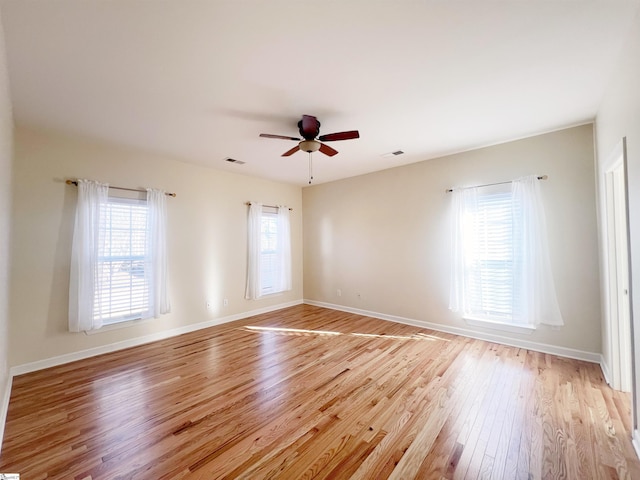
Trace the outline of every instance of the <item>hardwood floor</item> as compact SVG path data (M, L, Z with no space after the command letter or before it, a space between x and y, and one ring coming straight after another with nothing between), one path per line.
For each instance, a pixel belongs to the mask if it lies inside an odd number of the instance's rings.
M640 479L640 465L630 442L630 398L607 387L596 365L306 305L303 305L14 378L0 465L0 472L20 472L23 479L218 479L307 478L360 479L464 479L611 478Z

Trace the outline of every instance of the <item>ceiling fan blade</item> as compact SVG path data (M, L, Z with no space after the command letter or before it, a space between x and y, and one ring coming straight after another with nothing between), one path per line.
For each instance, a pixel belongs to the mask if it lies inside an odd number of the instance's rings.
M338 151L327 145L321 143L320 146L319 151L329 156L333 156L337 154L339 152Z
M265 138L283 139L287 140L300 141L300 138L293 137L280 135L268 134L262 133L258 136Z
M298 145L293 148L289 150L283 154L282 155L283 157L292 155L293 154L297 152L300 148Z
M320 136L317 140L324 141L335 141L344 140L355 139L359 138L359 133L356 129L352 131L349 131L333 133Z

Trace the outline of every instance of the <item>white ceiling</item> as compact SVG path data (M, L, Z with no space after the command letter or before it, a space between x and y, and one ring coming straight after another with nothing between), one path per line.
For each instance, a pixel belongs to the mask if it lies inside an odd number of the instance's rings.
M341 153L333 157L314 153L314 183L321 183L592 121L636 11L639 1L596 0L441 1L373 0L0 0L16 123L87 136L171 156L194 163L306 186L308 158L302 151L284 158L279 155L295 145L292 141L258 138L260 132L298 136L296 125L302 114L315 115L322 123L321 134L358 129L361 139L330 143ZM400 148L406 155L386 159L381 155ZM226 163L226 156L247 162L244 166Z

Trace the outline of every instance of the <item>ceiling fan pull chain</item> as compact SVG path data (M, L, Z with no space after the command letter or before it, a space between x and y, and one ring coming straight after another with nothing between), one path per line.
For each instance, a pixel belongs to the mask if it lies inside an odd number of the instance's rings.
M309 152L309 185L311 185L313 179L312 164L312 154L313 153Z

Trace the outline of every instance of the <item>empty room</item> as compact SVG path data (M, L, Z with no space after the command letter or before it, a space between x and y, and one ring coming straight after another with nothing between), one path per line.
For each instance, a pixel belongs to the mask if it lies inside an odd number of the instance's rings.
M640 170L640 0L474 1L148 0L0 0L0 477L27 479L480 479L640 479L640 349Z

